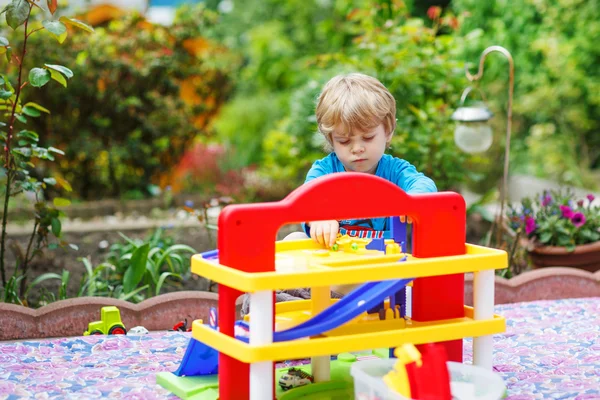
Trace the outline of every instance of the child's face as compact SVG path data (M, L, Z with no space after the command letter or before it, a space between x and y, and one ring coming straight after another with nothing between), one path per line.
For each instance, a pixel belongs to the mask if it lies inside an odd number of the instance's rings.
M336 133L336 128L332 134L332 142L334 151L339 159L345 167L346 171L359 172L374 174L377 168L378 163L383 155L388 144L391 139L391 134L386 134L383 123L376 127L376 128L363 132L357 130L350 135L345 135Z

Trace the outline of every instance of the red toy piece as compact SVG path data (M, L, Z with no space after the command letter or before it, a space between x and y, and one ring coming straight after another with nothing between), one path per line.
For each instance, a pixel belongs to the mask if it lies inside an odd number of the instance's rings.
M415 362L406 364L406 369L410 385L411 395L412 399L427 400L452 400L450 384L450 377L447 365L447 354L444 346L437 344L420 345L421 359L422 364L419 368Z
M174 325L172 330L177 331L188 332L192 331L192 329L191 325L188 325L188 320L186 319L183 321L181 321Z
M341 174L331 174L316 179L298 188L280 202L226 206L220 214L218 226L219 263L246 272L266 272L275 270L275 238L280 227L285 224L319 220L361 218L402 215L411 216L413 223L413 256L420 258L459 255L465 254L466 229L466 208L464 200L459 194L450 192L409 195L392 183L373 175L349 172ZM464 317L464 274L423 278L415 280L413 288L413 320L428 321ZM221 353L219 357L219 399L224 400L243 400L249 398L249 365ZM243 293L224 285L219 285L219 326L222 333L234 337L235 309L236 299ZM462 362L462 339L445 343L449 360Z

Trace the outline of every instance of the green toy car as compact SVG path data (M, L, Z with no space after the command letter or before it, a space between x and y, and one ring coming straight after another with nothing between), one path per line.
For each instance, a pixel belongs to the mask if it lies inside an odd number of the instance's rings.
M113 306L107 306L101 308L101 320L89 323L88 326L88 330L84 332L84 336L93 335L123 335L127 333L126 329L121 320L119 308Z

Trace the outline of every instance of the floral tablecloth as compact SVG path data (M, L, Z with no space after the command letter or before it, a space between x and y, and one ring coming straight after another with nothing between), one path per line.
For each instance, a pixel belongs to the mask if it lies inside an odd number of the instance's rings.
M176 398L155 383L155 373L162 371L173 371L178 367L191 334L174 332L154 332L143 336L103 336L62 338L49 340L0 343L0 399L34 398L38 399L89 399L93 398L148 399ZM544 301L497 306L495 311L507 318L507 332L495 336L494 368L504 379L508 387L508 400L540 399L600 399L600 298ZM465 361L470 362L472 355L471 340L465 340Z

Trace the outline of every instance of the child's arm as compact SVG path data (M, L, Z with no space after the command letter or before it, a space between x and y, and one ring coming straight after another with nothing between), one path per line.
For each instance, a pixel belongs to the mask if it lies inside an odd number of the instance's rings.
M433 180L421 173L417 171L415 167L407 161L396 158L394 161L395 163L392 172L392 182L393 182L407 193L422 193L437 192L437 188Z

